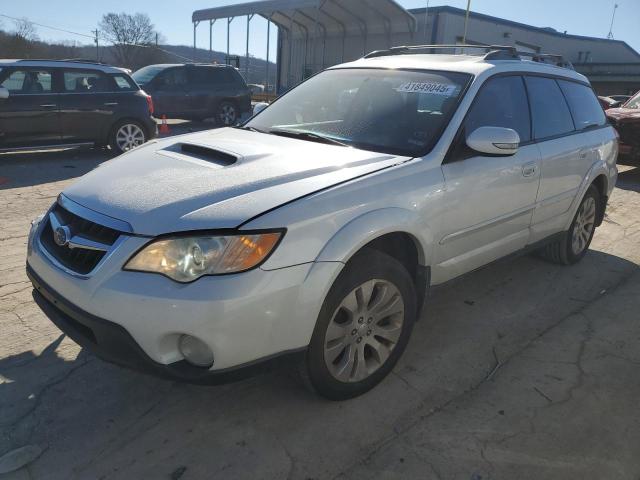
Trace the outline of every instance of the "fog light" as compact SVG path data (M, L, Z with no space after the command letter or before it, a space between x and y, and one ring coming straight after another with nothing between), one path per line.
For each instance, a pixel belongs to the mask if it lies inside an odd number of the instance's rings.
M210 348L203 342L197 338L189 335L182 335L179 340L178 345L180 352L188 362L195 366L204 367L209 367L213 364L214 360L213 354Z

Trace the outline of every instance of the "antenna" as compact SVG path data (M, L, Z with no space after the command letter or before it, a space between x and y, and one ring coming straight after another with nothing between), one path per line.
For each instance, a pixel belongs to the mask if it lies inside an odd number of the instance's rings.
M608 39L613 39L613 32L612 32L615 16L618 6L617 2L614 6L613 12L611 20L610 28L609 32L607 36Z

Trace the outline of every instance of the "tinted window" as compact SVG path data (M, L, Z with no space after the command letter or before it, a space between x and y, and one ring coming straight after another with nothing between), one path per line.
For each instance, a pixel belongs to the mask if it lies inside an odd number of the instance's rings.
M220 75L216 75L215 67L197 67L188 70L191 77L191 82L198 84L208 84L221 83Z
M103 73L95 71L86 71L68 70L63 72L63 79L64 89L66 92L81 93L91 93L104 92L108 90L107 85L107 78Z
M124 75L119 74L113 76L114 81L116 85L116 91L130 91L137 90L137 87L130 78Z
M157 77L160 82L161 86L168 89L175 88L183 87L187 85L187 76L186 72L184 68L172 68L162 73Z
M596 125L597 126L606 124L606 117L592 89L584 85L569 81L559 80L558 82L563 92L568 103L577 129L581 129Z
M133 79L140 85L146 84L154 78L161 72L168 68L165 66L152 65L141 68L132 74Z
M539 139L569 133L575 129L571 115L563 94L555 79L540 77L526 77L526 82L530 100L533 122L534 138Z
M525 88L522 78L518 76L507 76L490 79L481 89L465 121L465 134L469 135L477 128L485 126L503 127L513 129L519 134L521 143L531 140L531 133L529 110Z
M0 86L7 88L12 94L24 94L47 93L51 92L52 88L52 78L51 71L36 69L31 69L27 70L16 70L10 73L2 82Z

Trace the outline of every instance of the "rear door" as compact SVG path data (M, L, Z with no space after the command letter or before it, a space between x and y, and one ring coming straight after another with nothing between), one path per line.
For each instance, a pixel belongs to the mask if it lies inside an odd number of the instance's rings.
M436 255L437 278L444 281L472 270L526 246L539 183L539 152L536 145L532 143L529 109L524 82L520 75L492 77L483 85L469 111L451 151L442 167L446 184L444 224ZM520 137L520 146L516 154L511 156L492 156L475 152L466 146L466 137L478 128L483 126L505 127L517 131Z
M61 130L63 141L68 143L83 142L92 142L101 138L103 131L110 125L117 103L110 80L105 73L96 70L74 69L63 69L62 74L62 83L63 93L60 97L60 110Z
M0 85L9 90L9 98L0 101L0 148L12 148L49 145L60 143L59 114L59 96L55 88L55 70L49 68L29 67L5 68L0 74Z
M564 227L571 213L571 206L587 173L596 159L598 145L594 141L591 135L593 129L605 125L606 119L592 91L589 87L576 83L553 78L528 76L526 82L531 100L534 136L539 147L542 160L541 167L541 181L536 209L533 220L533 241L540 240Z

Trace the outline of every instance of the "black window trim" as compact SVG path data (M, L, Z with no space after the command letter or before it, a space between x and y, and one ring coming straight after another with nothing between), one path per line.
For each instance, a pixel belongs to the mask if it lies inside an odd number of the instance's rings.
M460 142L460 138L464 129L464 125L467 118L481 91L488 82L494 78L510 76L520 76L524 84L529 108L531 136L531 140L520 144L521 147L553 140L573 135L581 134L597 130L611 127L609 121L602 125L578 130L575 126L575 120L562 89L558 83L558 80L564 80L588 87L595 93L591 84L577 79L546 73L515 70L513 71L495 73L484 80L463 118L442 162L443 165L464 160L468 158L452 158L456 145ZM537 139L534 138L533 121L533 117L531 105L531 98L525 80L525 76L549 78L555 80L562 94L572 119L574 130L569 132ZM481 155L489 157L492 155Z
M12 66L3 67L0 71L0 84L6 80L10 75L16 71L21 71L38 70L49 71L51 74L51 90L46 92L38 93L13 93L12 96L22 96L20 97L30 96L59 95L61 92L61 88L59 76L59 69L55 67L41 66L26 66L10 65Z

